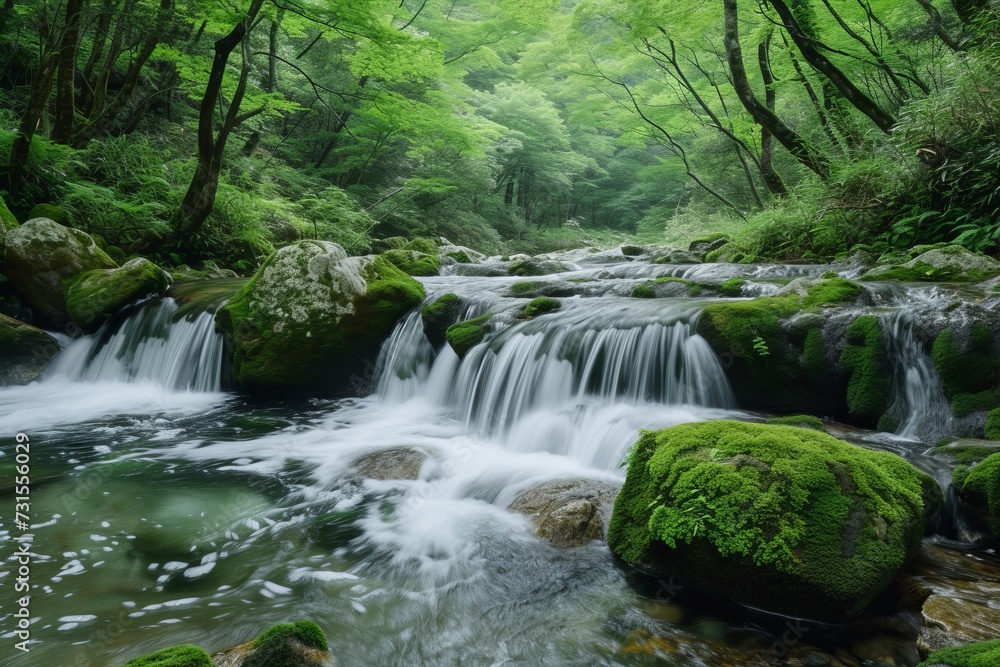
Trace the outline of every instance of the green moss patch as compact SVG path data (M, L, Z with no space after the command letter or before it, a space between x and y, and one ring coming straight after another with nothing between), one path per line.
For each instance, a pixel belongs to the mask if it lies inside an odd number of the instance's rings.
M872 316L863 316L856 319L848 330L848 343L840 356L840 365L850 376L847 391L847 406L850 417L857 422L866 425L876 425L888 407L891 391L891 368L887 359L885 339L876 317Z
M767 420L767 424L774 425L778 425L793 426L803 428L810 428L816 430L825 432L823 421L816 417L809 415L792 415L772 418Z
M743 278L732 278L722 283L719 288L722 294L729 297L739 297L742 293L742 289L746 282Z
M447 329L446 336L447 341L459 357L463 358L467 352L484 340L486 334L489 330L489 321L493 314L488 313L478 317L452 325Z
M37 218L47 218L63 226L69 227L73 226L73 221L72 217L65 209L49 204L38 204L32 208L28 215L29 220Z
M534 299L519 310L519 317L524 318L532 318L540 315L557 311L562 307L561 302L556 299L545 297L540 297Z
M381 255L409 276L437 276L440 272L440 258L435 254L429 254L407 249L393 249L385 252Z
M987 527L995 538L1000 538L1000 453L994 453L970 469L960 477L956 476L953 480L964 505L979 523Z
M634 287L630 295L633 298L653 298L656 296L654 284L648 283L642 283Z
M952 409L954 417L962 417L978 411L991 411L1000 407L1000 388L996 389L979 392L974 394L962 393L954 395L952 399Z
M161 650L151 654L131 660L125 664L125 667L213 667L213 663L208 653L199 647L192 645L183 645Z
M328 650L327 638L317 624L309 620L299 620L292 623L276 625L265 631L254 640L252 645L255 650L271 645L284 642L290 639L296 640L308 647L324 651Z
M969 394L984 391L995 385L998 379L998 360L993 349L993 333L987 323L979 322L972 326L968 344L965 349L961 346L953 329L948 327L938 335L933 343L931 355L946 395L950 398L961 393Z
M945 665L949 667L997 667L1000 663L1000 639L971 644L960 647L947 647L933 653L917 667L932 667L936 665Z
M996 408L989 411L984 430L986 438L993 440L1000 440L1000 408Z
M866 450L811 429L722 421L689 424L643 433L629 455L627 479L614 507L608 542L613 552L627 563L654 574L673 574L700 587L716 590L743 603L785 613L797 613L816 618L843 619L858 613L889 585L900 568L916 553L929 515L942 503L936 482L894 454Z
M18 221L16 218L7 206L2 197L0 197L0 238L2 238L4 232L14 229L19 225Z

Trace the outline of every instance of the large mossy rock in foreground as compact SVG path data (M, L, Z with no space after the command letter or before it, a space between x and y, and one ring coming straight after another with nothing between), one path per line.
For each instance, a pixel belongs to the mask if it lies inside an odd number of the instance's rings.
M270 257L247 284L217 315L216 323L233 355L233 373L242 389L250 393L268 393L335 385L357 370L406 313L420 305L424 297L424 287L381 256L349 257L338 244L320 241L302 241L279 250Z
M811 429L721 420L682 425L655 432L644 432L632 451L625 483L615 505L607 539L613 552L630 565L655 576L673 576L694 587L709 590L754 608L836 623L861 613L891 582L902 566L916 553L928 519L943 501L936 482L894 454L865 450Z
M38 379L51 361L61 349L58 343L53 337L41 330L0 313L0 386L27 384Z
M169 285L169 278L165 272L147 259L135 258L118 269L100 269L84 272L66 282L66 303L68 316L86 331L92 332L119 307L150 295L164 293Z
M86 271L117 268L117 264L99 248L89 235L79 230L65 227L47 218L35 218L8 232L5 237L6 253L5 270L12 283L27 300L34 310L52 326L60 326L69 321L65 300L64 281Z
M314 622L307 620L300 620L292 623L280 624L268 629L251 642L212 656L216 667L330 667L336 664L328 652L327 640L323 632Z

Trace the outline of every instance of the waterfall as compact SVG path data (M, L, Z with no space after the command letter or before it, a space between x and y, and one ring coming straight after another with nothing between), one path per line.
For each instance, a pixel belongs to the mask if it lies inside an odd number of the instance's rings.
M418 394L447 407L470 426L483 432L504 432L532 412L573 409L583 405L602 406L615 402L733 408L735 403L722 368L707 342L694 331L697 311L688 306L670 308L592 299L585 305L567 301L564 310L525 322L496 316L497 331L459 360L447 344L434 359L415 312L399 326L382 351L378 392L384 399L398 401Z
M45 379L66 378L75 380L124 382L151 381L167 389L200 392L219 392L222 388L224 349L222 337L214 331L214 312L202 311L182 314L175 299L167 298L139 304L128 312L124 320L116 318L105 324L98 332L75 341L57 357L46 372Z
M890 359L894 366L893 401L889 411L900 422L895 434L905 438L932 442L950 432L952 421L951 408L943 392L935 366L914 333L914 324L909 309L904 308L888 317L885 323L890 342Z

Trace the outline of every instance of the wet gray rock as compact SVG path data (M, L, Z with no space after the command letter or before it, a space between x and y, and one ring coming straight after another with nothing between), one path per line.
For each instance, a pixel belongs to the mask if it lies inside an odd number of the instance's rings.
M57 341L44 331L0 313L0 386L23 385L39 379L51 360L57 355L61 348Z
M364 478L379 480L414 480L418 479L421 468L427 457L426 453L410 448L401 447L382 450L367 454L355 460L352 465L355 471Z
M607 521L613 508L614 501L620 489L620 485L594 480L564 480L543 483L521 494L510 506L511 510L529 517L534 524L538 535L558 547L574 547L584 545L592 541L605 539Z

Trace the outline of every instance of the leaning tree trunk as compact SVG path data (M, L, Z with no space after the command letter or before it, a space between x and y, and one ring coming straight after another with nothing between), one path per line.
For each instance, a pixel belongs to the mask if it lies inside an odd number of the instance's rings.
M744 64L741 46L739 41L737 0L724 0L725 20L725 30L724 43L735 91L742 104L758 124L767 129L798 161L825 180L829 175L829 163L825 157L815 152L804 139L785 124L780 118L757 99L750 86Z
M241 71L240 80L218 134L215 133L215 106L221 92L229 59L233 51L244 43L265 0L253 0L245 16L227 35L216 41L214 47L215 53L205 93L200 106L198 138L198 161L194 176L179 210L175 227L176 238L190 241L191 236L198 233L214 206L225 145L232 130L251 116L247 114L239 115L239 108L246 90L246 81L249 73L246 61Z
M852 105L872 120L879 128L888 133L896 122L894 118L880 107L862 91L838 68L815 47L817 42L805 34L784 0L767 0L777 12L784 26L807 62L830 81Z
M7 189L12 199L19 199L23 193L28 158L33 137L40 122L48 101L54 75L59 62L59 52L53 50L44 55L32 80L27 104L21 118L18 130L13 141L7 167Z

